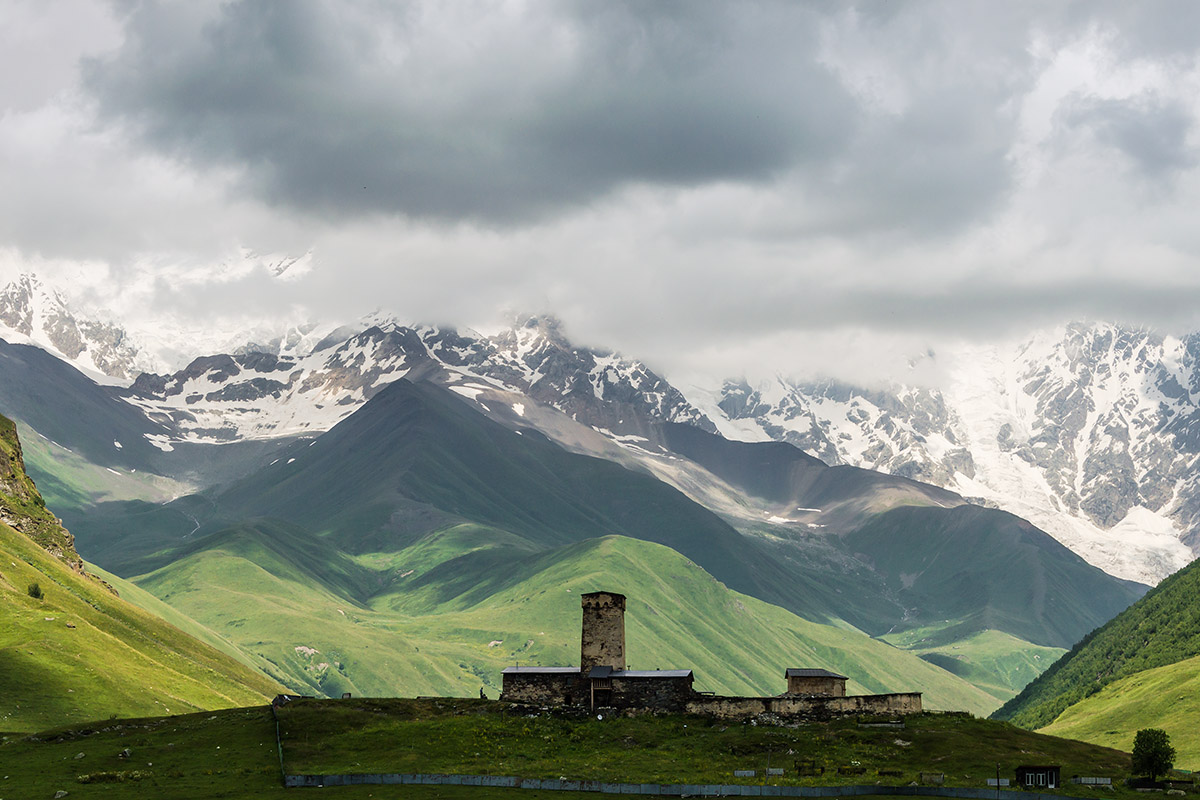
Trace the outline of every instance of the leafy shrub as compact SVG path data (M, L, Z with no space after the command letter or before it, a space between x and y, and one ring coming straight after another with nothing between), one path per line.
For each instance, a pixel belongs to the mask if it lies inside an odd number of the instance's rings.
M35 599L43 599L44 595L40 586L37 582L33 582L28 587L27 591L29 596Z

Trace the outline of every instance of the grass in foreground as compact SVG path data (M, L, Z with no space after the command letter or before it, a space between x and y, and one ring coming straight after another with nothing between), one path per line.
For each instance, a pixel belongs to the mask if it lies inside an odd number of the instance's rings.
M296 701L280 711L288 773L412 772L496 774L641 782L734 783L733 770L783 767L788 773L773 784L908 784L922 771L944 772L948 786L982 786L1000 763L1003 776L1021 763L1060 763L1064 773L1124 777L1130 764L1127 753L1033 733L1006 724L962 716L932 715L910 719L905 729L859 728L855 720L790 727L759 726L680 716L599 719L522 715L499 703L474 700L359 699L346 701ZM65 790L71 798L169 798L177 799L303 797L315 790L283 790L272 716L265 706L168 717L107 721L20 737L0 737L0 798L50 797ZM345 798L490 798L580 800L597 795L465 787L357 786L321 790ZM1137 797L1121 787L1112 792L1068 786L1060 794ZM809 759L826 770L821 777L797 778L795 762ZM862 768L862 774L837 774L842 766ZM900 775L878 775L880 770L897 770Z
M283 789L271 715L266 706L183 716L99 722L89 726L58 729L28 737L0 737L0 799L51 798L57 791L68 791L68 798L102 798L108 800L143 798L257 800L261 798L305 798L313 790ZM406 798L412 800L480 800L485 797L506 797L515 800L594 800L594 794L446 787L357 786L323 790L342 798ZM119 754L128 748L130 755L123 759ZM91 776L88 783L80 782L80 776Z
M786 769L786 776L771 783L808 785L905 784L918 780L920 772L944 772L946 786L984 787L999 763L1002 777L1011 777L1020 764L1061 764L1064 778L1074 775L1127 777L1130 756L1117 750L1029 732L1011 725L959 715L927 715L908 719L905 729L863 728L853 719L788 727L756 725L679 715L605 719L523 715L498 703L474 700L365 699L344 701L298 701L279 711L288 773L402 772L484 774L657 783L758 783L767 765ZM825 771L817 777L800 777L795 767L806 760ZM733 771L758 769L758 779L734 779ZM1067 787L1061 793L1096 795L1096 789Z

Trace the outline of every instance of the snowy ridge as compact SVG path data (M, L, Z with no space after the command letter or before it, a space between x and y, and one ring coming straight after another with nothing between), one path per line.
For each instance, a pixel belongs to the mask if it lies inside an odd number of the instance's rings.
M830 464L852 464L944 486L952 482L956 473L974 474L970 452L964 447L961 423L936 390L897 387L891 392L866 390L834 381L797 382L778 377L753 387L744 381L726 381L716 405L730 424L723 426L729 438L771 439L790 443Z
M238 334L170 325L135 338L116 324L73 311L61 293L24 274L0 290L0 338L41 347L81 369L167 428L169 435L154 435L151 444L168 451L178 441L219 442L315 434L330 429L395 379L434 380L508 424L550 428L560 425L538 409L560 412L630 455L674 462L655 442L654 423L679 421L743 441L785 440L831 464L851 464L929 482L1027 518L1089 561L1116 576L1154 583L1200 554L1200 479L1194 470L1200 457L1200 335L1176 338L1108 325L1068 325L1021 342L964 348L939 358L949 379L941 390L907 386L867 389L836 381L797 381L778 376L755 384L740 379L715 387L688 387L686 396L639 361L570 344L554 318L523 316L494 336L435 326L408 326L381 312L350 326L269 322ZM159 354L185 352L183 344L217 348L173 373ZM307 268L304 259L278 259L279 276Z
M934 483L1027 518L1092 563L1117 576L1154 584L1200 554L1200 480L1193 474L1200 449L1200 337L1175 338L1109 325L1073 324L1039 334L1021 343L969 347L942 358L951 378L944 391L900 386L871 391L833 382L796 383L779 378L753 387L742 381L728 381L717 395L697 395L699 403L728 437L746 439L768 438L791 442L833 464L853 464Z
M74 365L98 381L106 383L121 383L131 381L139 372L162 367L158 361L146 355L144 351L124 329L114 324L72 313L62 293L45 286L35 275L23 274L0 290L0 337L11 343L35 345Z
M681 421L713 429L712 423L669 384L638 362L569 345L552 319L527 317L493 337L433 326L406 327L381 316L369 327L339 342L323 341L307 354L302 348L279 354L256 352L198 358L176 374L142 374L123 395L153 419L171 425L181 440L216 442L311 434L326 430L356 410L388 383L405 377L438 381L470 400L489 387L513 392L554 408L595 429L613 431L613 437L637 433L651 420Z

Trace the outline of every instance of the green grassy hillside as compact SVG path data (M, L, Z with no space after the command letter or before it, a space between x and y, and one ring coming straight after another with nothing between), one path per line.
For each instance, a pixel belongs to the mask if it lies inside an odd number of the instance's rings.
M1066 651L1061 648L1038 646L1001 631L986 630L960 640L942 642L937 628L911 630L881 638L918 656L925 660L967 680L1002 701L1012 698Z
M1200 768L1200 705L1195 701L1200 695L1200 655L1167 666L1141 671L1111 683L1098 692L1068 707L1055 721L1040 732L1126 749L1131 748L1136 731L1145 728L1161 728L1167 732L1177 752L1176 766L1194 771Z
M1149 669L1166 666L1200 655L1200 562L1194 562L1162 582L1142 599L1076 644L1070 651L995 713L996 718L1034 729L1049 725L1071 706L1102 691L1109 684Z
M268 518L299 526L347 554L397 553L431 532L467 522L512 535L543 551L612 534L664 544L696 562L728 586L816 621L845 621L874 635L953 620L957 639L992 628L1044 646L1067 646L1132 602L1144 589L1112 578L1090 566L1042 532L1002 512L970 506L947 509L937 505L963 502L956 495L911 481L850 468L830 468L787 444L733 442L681 426L667 426L664 439L740 487L794 503L821 504L852 530L824 530L818 543L804 525L744 533L662 481L606 460L570 453L532 430L514 431L496 423L444 388L400 380L388 386L354 414L314 441L294 443L264 468L227 485L162 506L143 503L103 503L87 519L84 555L125 576L150 572L178 556L178 541Z
M12 421L0 416L0 560L0 671L6 688L0 695L0 731L31 730L66 721L80 721L105 717L229 707L260 700L278 690L278 685L253 669L120 598L109 585L86 573L68 532L46 508L39 491L25 473L22 448Z
M940 624L936 644L956 641L985 630L1002 630L1028 642L1050 647L1068 647L1093 628L1107 621L1142 596L1145 586L1117 580L1089 564L1030 523L1009 513L972 505L949 508L900 507L877 515L844 537L850 551L868 556L883 582L879 590L894 593L917 627Z
M1140 591L1089 567L1046 535L1002 512L966 506L949 510L930 504L958 502L953 495L903 479L824 465L788 445L737 443L668 425L668 439L739 486L793 502L834 504L859 527L843 536L797 524L742 531L654 477L599 459L567 452L533 430L513 431L492 421L441 387L397 381L325 435L287 446L271 464L229 483L164 505L139 500L101 503L87 513L83 552L123 576L135 576L158 596L270 662L270 675L331 695L335 690L383 692L386 686L461 687L490 660L428 641L415 663L379 665L375 652L409 652L374 640L394 623L351 626L340 646L316 646L310 631L325 612L339 625L352 610L364 615L395 611L416 617L473 607L526 580L538 559L552 559L580 543L616 534L669 546L730 588L813 621L856 628L875 635L939 625L941 639L920 649L951 645L992 629L1010 634L1035 667L1035 646L1065 646L1131 601ZM928 652L928 661L952 668L998 700L1010 696L1020 669L981 650L969 666ZM741 680L734 664L717 665L712 678L731 686ZM1020 571L1000 569L1007 559L1020 559ZM236 596L238 612L222 610ZM267 614L260 623L245 611ZM310 664L311 649L325 655Z
M776 694L784 689L783 670L790 666L823 666L844 672L859 691L924 691L931 706L985 712L996 705L994 698L954 675L855 630L814 623L725 587L692 561L666 547L625 537L604 537L545 551L481 526L461 525L431 535L400 552L362 555L352 564L335 552L319 557L327 543L289 527L265 522L213 535L184 557L134 580L137 584L271 665L272 674L298 689L330 695L475 695L482 685L495 697L503 667L515 664L571 665L579 662L579 593L607 587L630 597L627 619L629 663L636 668L693 667L698 688L732 694Z
M190 486L146 471L102 466L63 446L52 441L23 423L18 422L18 429L29 475L36 476L38 487L48 506L59 512L86 509L97 503L137 499L153 502L166 502L175 497L193 490Z
M261 701L279 690L276 683L120 598L98 581L73 571L22 534L0 524L0 672L4 677L4 689L0 694L0 731L31 731L57 724L120 716L171 713L236 706ZM26 589L36 582L45 596L36 600Z

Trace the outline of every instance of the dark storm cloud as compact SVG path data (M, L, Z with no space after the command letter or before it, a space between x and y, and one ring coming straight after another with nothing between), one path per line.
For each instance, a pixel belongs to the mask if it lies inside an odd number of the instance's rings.
M961 229L992 210L1004 199L1013 179L1007 155L1011 140L1011 122L998 118L990 99L961 87L950 87L918 97L900 115L862 125L852 158L812 167L804 176L811 192L820 198L818 209L803 225L811 233L855 235L870 231L902 230L921 237Z
M246 187L275 204L330 215L382 212L452 220L525 221L551 215L631 183L686 186L713 181L762 181L798 165L834 158L855 131L858 110L837 79L814 59L821 19L812 6L687 3L540 5L512 19L512 9L482 6L474 17L436 17L435 6L297 2L235 2L221 7L201 24L179 18L175 6L135 5L126 19L126 43L115 55L87 63L84 76L105 117L129 120L150 145L202 167L213 165L243 169Z

